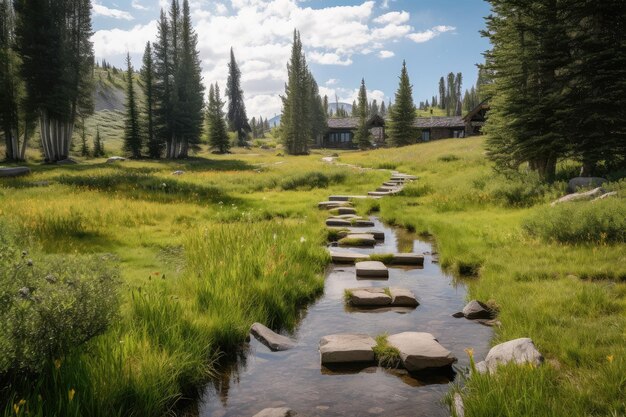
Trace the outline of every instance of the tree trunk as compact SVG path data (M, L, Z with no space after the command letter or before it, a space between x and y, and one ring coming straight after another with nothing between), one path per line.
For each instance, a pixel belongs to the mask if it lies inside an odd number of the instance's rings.
M46 110L42 110L40 114L40 133L44 155L47 162L52 163L68 158L69 154L69 145L71 141L73 122L69 121L63 121L56 119L51 120Z

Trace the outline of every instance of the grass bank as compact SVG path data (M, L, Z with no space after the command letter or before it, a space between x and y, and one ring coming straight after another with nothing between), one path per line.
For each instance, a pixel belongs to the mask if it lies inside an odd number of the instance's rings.
M442 265L453 273L467 278L471 297L491 302L498 307L501 326L496 329L493 344L520 337L531 337L547 360L543 368L507 367L495 376L482 376L469 379L463 391L467 416L620 416L626 414L626 249L622 227L626 213L626 183L612 182L608 187L618 191L618 197L608 201L574 203L561 207L550 207L548 203L564 193L565 183L561 181L549 186L542 185L530 174L508 179L495 174L484 156L483 138L462 140L446 140L408 147L399 152L393 149L342 155L340 161L374 167L384 163L420 177L417 183L406 188L402 195L380 201L381 216L386 220L435 237ZM566 176L570 167L561 168L562 179Z

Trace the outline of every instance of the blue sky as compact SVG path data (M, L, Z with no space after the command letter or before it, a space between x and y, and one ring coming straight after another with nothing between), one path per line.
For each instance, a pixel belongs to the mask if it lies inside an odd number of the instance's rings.
M205 83L218 82L223 88L226 78L229 47L233 45L242 73L243 86L249 115L268 117L280 112L280 98L286 77L286 66L293 28L300 29L308 62L322 92L334 100L335 93L341 101L350 102L355 98L361 78L365 78L370 98L388 101L396 90L402 59L406 60L414 90L414 100L419 102L436 94L439 77L450 72L463 72L465 89L475 83L477 71L475 65L482 61L482 54L490 45L478 33L484 26L484 18L489 12L488 4L482 0L372 0L368 1L308 0L189 0L197 33ZM169 0L94 0L93 23L95 33L93 38L97 59L105 58L117 66L122 66L126 51L130 52L136 67L140 65L140 58L146 42L156 38L156 21L161 6L168 6Z

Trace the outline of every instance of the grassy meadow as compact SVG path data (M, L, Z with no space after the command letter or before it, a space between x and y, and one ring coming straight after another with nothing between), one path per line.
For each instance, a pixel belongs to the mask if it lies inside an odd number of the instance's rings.
M317 152L305 157L277 156L277 151L255 148L221 156L204 154L185 161L128 161L107 165L104 159L89 159L72 166L32 165L32 176L0 181L0 235L12 234L16 244L36 260L109 254L119 268L119 311L107 331L49 365L34 388L25 380L17 380L2 393L4 415L65 416L160 416L181 408L196 396L198 387L210 377L216 360L235 353L255 320L277 329L293 329L302 310L323 288L323 274L329 259L323 245L328 235L322 226L325 215L315 204L334 193L364 194L388 178L388 172L327 165L320 159L331 152ZM442 265L468 282L471 296L498 307L501 326L496 329L493 344L519 337L531 337L547 360L542 368L506 367L495 375L468 378L462 391L468 416L618 416L626 414L626 247L623 234L626 182L613 181L608 187L618 191L618 198L554 208L547 203L564 193L564 181L546 187L528 173L508 179L494 173L484 155L483 138L444 140L397 149L340 153L339 162L383 169L397 169L421 177L396 197L358 202L363 213L377 209L384 220L435 237ZM563 180L575 168L565 164L560 170ZM176 170L186 171L182 176L171 175Z

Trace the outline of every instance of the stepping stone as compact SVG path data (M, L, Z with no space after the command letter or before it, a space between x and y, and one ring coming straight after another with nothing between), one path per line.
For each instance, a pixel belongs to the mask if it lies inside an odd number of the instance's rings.
M373 227L375 226L374 222L367 220L357 220L350 224L354 227Z
M331 201L341 201L345 202L349 201L353 199L363 199L367 198L367 196L361 195L333 195L329 197L330 202Z
M389 274L388 269L382 262L376 261L365 261L356 263L356 275L359 277L369 277L384 278L388 278Z
M0 168L0 177L16 177L25 175L30 174L31 170L27 167L8 167L4 168Z
M373 235L369 234L348 234L343 238L338 241L339 245L344 246L373 246L376 244L376 240Z
M353 214L344 214L340 215L335 215L331 217L337 219L350 220L362 220L363 218L363 217Z
M464 307L463 312L463 316L468 319L491 319L493 315L492 310L488 306L481 302L477 300L472 300Z
M370 196L377 197L388 196L393 194L392 192L384 191L371 191L367 193Z
M373 237L377 240L385 240L385 235L384 231L372 230L361 230L358 228L350 228L352 229L348 229L350 233L364 233L373 235Z
M287 350L292 348L296 345L292 340L285 336L278 334L274 332L270 329L263 325L259 323L254 323L250 329L250 333L258 340L269 348L273 351L282 351Z
M376 189L377 192L388 192L393 193L401 191L403 189L400 187L395 187L381 186Z
M353 263L357 261L362 260L369 259L370 256L354 252L344 251L339 251L329 250L332 261L338 263Z
M399 183L400 182L391 181L387 181L389 182L385 182L384 181L383 186L393 187L396 187Z
M330 210L333 214L343 215L348 214L356 215L357 211L355 208L349 207L338 207Z
M295 417L298 415L290 409L286 407L282 407L278 408L267 408L254 415L253 417Z
M356 288L347 290L349 293L349 302L352 306L365 307L388 306L392 304L392 297L387 294L384 288L374 287L368 288Z
M499 364L507 364L512 362L518 364L523 364L530 363L536 366L541 365L544 360L543 356L536 348L533 342L530 338L519 338L499 344L491 348L484 361L477 363L476 368L479 373L495 372Z
M423 266L424 262L424 256L420 254L406 253L397 253L399 254L394 254L391 263L395 265L414 265Z
M348 220L330 218L325 221L327 226L342 227L348 227L352 226L352 222Z
M408 289L396 287L390 287L389 292L391 295L392 300L391 305L394 306L413 307L417 307L419 304L414 293Z
M319 348L321 356L321 364L327 364L348 363L373 362L375 359L373 348L376 344L375 340L367 334L336 334L322 337L320 341Z
M318 208L321 209L327 209L327 210L331 209L345 206L349 206L349 202L331 201L324 201L318 203Z
M418 371L429 368L436 368L450 365L457 360L452 353L439 344L433 335L429 333L419 332L404 332L386 337L389 345L396 348L400 353L400 357L405 368L411 372Z

